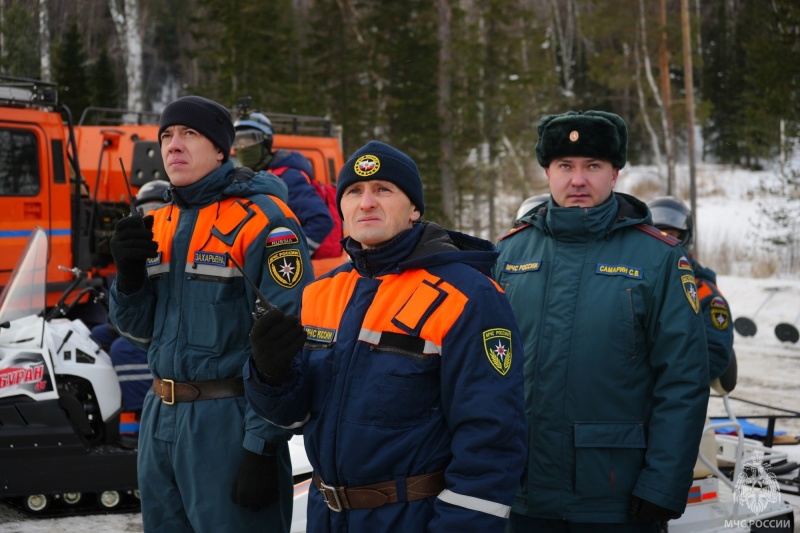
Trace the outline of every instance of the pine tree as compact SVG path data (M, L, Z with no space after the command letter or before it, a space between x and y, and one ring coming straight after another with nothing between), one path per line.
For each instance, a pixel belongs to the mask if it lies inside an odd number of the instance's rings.
M197 64L197 76L190 84L193 91L230 106L241 96L251 96L256 108L262 111L299 112L300 104L307 100L300 89L299 48L291 0L256 2L244 0L197 0L197 10L192 18L191 32L195 45L189 57Z
M86 67L86 53L84 49L82 36L77 22L73 21L69 26L63 38L56 46L54 57L53 72L54 81L59 85L59 100L69 108L75 121L78 121L84 109L90 105L91 91L88 82Z
M3 48L0 52L0 72L8 75L21 77L40 78L39 44L37 40L38 32L32 13L22 5L17 4L5 9L1 30L3 37ZM49 43L42 43L43 46L49 46Z
M97 107L116 108L120 106L117 78L114 68L105 46L103 46L98 58L90 69L89 75L92 97L91 101L92 105Z

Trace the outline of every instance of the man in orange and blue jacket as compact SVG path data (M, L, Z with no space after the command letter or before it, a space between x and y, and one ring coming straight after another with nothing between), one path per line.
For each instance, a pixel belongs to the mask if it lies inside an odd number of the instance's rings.
M242 367L250 355L248 333L259 292L286 312L298 311L302 289L313 277L308 251L300 224L286 204L286 186L270 174L235 169L228 159L235 132L228 110L214 101L189 95L167 105L160 118L159 142L170 184L171 201L145 217L130 216L118 222L110 245L117 268L117 278L111 290L110 318L125 339L146 350L154 385L144 400L138 450L138 475L144 531L187 531L216 533L266 530L287 533L291 521L292 481L287 441L291 434L259 418L247 405L242 384Z
M352 260L308 285L303 294L302 321L274 310L255 323L250 336L254 354L244 373L247 398L257 413L273 423L304 435L307 454L315 472L308 505L308 531L464 531L503 532L525 460L526 439L520 334L504 293L487 275L497 255L492 243L419 221L424 209L422 183L415 163L407 154L374 140L354 153L339 173L337 203L349 235L344 245Z

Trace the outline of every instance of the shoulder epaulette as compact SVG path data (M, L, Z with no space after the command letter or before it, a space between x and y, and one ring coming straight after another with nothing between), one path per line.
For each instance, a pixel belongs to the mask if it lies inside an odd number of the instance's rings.
M522 230L532 226L533 225L529 223L525 223L517 227L512 228L510 231L498 239L498 241L502 240L513 235Z
M634 227L668 244L673 247L680 244L680 240L667 234L663 232L657 228L651 225L645 224L639 224Z

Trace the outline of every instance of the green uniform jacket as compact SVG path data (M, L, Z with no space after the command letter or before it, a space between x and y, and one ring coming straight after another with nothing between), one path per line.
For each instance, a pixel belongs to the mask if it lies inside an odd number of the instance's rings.
M629 195L613 194L608 202L589 209L555 207L552 202L522 218L527 223L499 241L500 253L494 272L497 282L505 289L522 332L525 351L525 392L530 444L528 462L513 510L529 516L582 522L627 523L631 494L679 513L685 509L706 412L709 389L707 349L693 273L679 242L647 225L651 219L647 205Z

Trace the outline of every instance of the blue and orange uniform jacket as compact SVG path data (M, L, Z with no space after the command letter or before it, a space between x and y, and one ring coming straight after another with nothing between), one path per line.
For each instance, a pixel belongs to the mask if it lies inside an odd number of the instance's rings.
M436 497L387 504L374 509L356 509L339 513L329 510L320 493L312 485L308 509L308 531L504 531L525 458L526 436L519 332L504 293L486 275L496 256L492 243L445 230L433 223L418 223L379 249L364 250L350 238L344 245L353 260L316 280L304 290L302 320L309 340L294 362L290 378L283 384L272 388L263 382L251 362L245 373L246 394L255 411L272 422L304 435L307 454L316 474L328 485L356 487L445 470L446 489Z
M734 338L731 313L728 303L716 285L716 273L712 270L702 266L696 261L690 257L695 275L701 314L704 319L709 359L709 376L712 381L724 373L733 357L733 346Z
M110 318L125 339L148 351L148 364L154 377L184 382L223 380L242 376L242 367L251 355L249 336L257 299L256 293L229 257L237 262L266 298L289 314L299 312L302 290L314 277L300 224L285 203L286 185L264 171L244 181L237 178L230 161L201 180L189 186L172 189L172 202L151 212L155 219L153 228L159 256L147 263L147 278L142 288L133 294L120 293L114 283L111 291ZM256 416L243 397L166 404L150 390L144 400L139 445L139 484L141 490L144 526L147 531L246 531L271 523L277 531L288 530L291 512L291 470L286 443L291 434ZM234 505L229 494L246 449L260 455L267 445L278 445L281 474L281 504L256 512Z
M288 199L287 203L300 222L306 237L309 251L312 256L334 228L334 222L331 217L331 213L323 200L317 193L310 181L314 176L313 168L308 160L300 152L281 150L276 151L266 170L273 171L283 179L288 188Z

